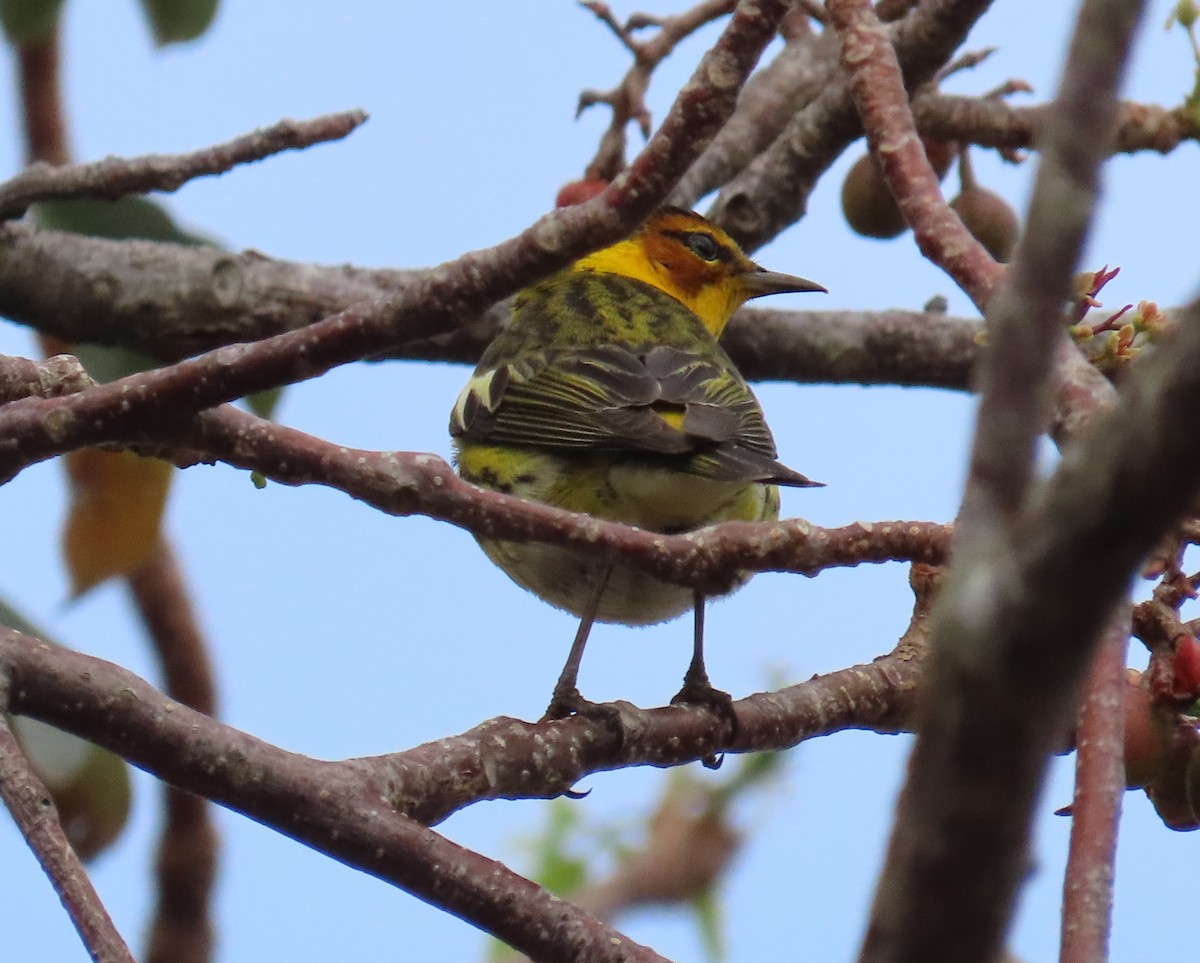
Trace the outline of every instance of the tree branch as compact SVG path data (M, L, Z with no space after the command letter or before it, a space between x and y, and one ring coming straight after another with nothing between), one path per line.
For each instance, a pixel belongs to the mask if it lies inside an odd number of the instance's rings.
M972 373L980 352L981 325L976 321L930 312L893 310L877 312L836 311L824 312L796 312L750 309L738 313L721 340L745 377L754 380L841 384L871 384L932 387L963 391L972 390Z
M1200 337L1193 329L1136 372L1121 416L1104 418L1068 452L1054 478L1026 499L1033 439L1041 428L1051 358L1029 359L1034 350L1051 356L1070 272L1088 217L1096 167L1108 152L1117 83L1140 7L1136 3L1090 0L1084 5L1059 96L1054 137L1042 154L1034 207L1012 274L1017 291L996 306L997 337L988 350L990 400L985 396L964 519L972 524L961 540L938 607L928 698L920 703L917 738L861 960L994 959L1024 870L1024 850L1032 808L1049 754L1074 698L1099 630L1139 563L1191 498L1200 479L1200 437L1171 411L1182 397L1200 401L1200 381L1188 367L1200 363ZM1033 394L1015 401L1022 422L999 410L999 399L1011 397L1017 387ZM867 19L870 6L846 1L847 16ZM1034 371L1016 373L1016 386L1003 380L1024 359ZM1041 310L1019 316L1018 304L1036 304ZM1173 478L1164 498L1163 471ZM1031 263L1041 253L1050 264Z
M923 136L944 140L955 140L997 149L1038 149L1052 121L1050 104L1015 106L999 98L955 96L935 91L925 91L913 97L912 108L917 127ZM1156 104L1122 101L1117 103L1117 132L1113 149L1120 153L1151 151L1164 154L1173 151L1182 141L1200 138L1200 131L1184 109L1166 109Z
M758 248L801 217L816 179L863 130L844 73L832 74L819 95L798 112L775 142L723 189L709 214L751 250ZM990 7L990 0L933 0L918 6L891 29L897 53L903 65L906 82L914 88L932 77L962 43L971 26Z
M829 5L830 19L841 40L841 63L875 158L923 255L948 274L983 312L1006 272L967 230L945 201L923 145L915 130L897 52L889 41L887 31L868 6L842 2Z
M457 477L446 461L432 454L348 449L224 405L193 417L159 414L165 403L133 376L57 399L25 398L0 408L0 436L7 437L8 452L0 452L0 463L10 476L21 466L77 447L115 442L134 447L157 444L160 453L189 448L191 457L215 458L287 485L320 484L338 489L390 515L422 514L458 525L481 537L541 541L582 547L676 582L718 592L727 589L731 572L773 570L812 574L829 565L895 560L938 562L943 558L951 533L946 526L924 522L891 522L823 529L798 519L767 523L728 522L692 533L664 536L475 487ZM174 399L186 398L189 383L176 380L171 369L160 369ZM204 364L189 370L203 374Z
M552 798L595 772L645 765L664 767L702 760L716 751L751 752L789 748L805 740L849 729L895 732L905 729L920 677L923 646L911 628L894 652L866 665L853 666L772 692L754 694L733 703L740 724L735 742L720 742L729 727L704 707L678 706L645 710L619 702L626 737L619 741L609 726L581 717L536 724L499 716L461 734L388 755L332 762L313 759L274 747L173 701L124 668L0 627L0 661L21 683L14 691L13 710L78 734L117 753L168 783L237 810L290 836L293 821L321 821L328 809L316 796L336 796L348 805L377 806L381 798L399 813L424 825L434 825L456 811L481 800ZM315 847L366 870L336 838L336 824L330 823L331 836Z
M1107 960L1113 900L1114 871L1119 817L1125 789L1124 739L1127 680L1126 661L1129 633L1128 617L1114 620L1100 646L1086 682L1077 739L1076 776L1069 854L1064 887L1060 963L1090 963Z
M206 963L212 956L214 933L210 906L218 852L218 839L206 799L165 785L164 817L156 863L158 900L151 926L147 959L153 963ZM140 569L129 576L128 583L162 669L167 694L208 717L216 714L216 692L207 647L183 577L171 546L160 536L159 542Z
M208 248L141 242L117 242L9 225L0 229L0 312L67 341L122 345L171 361L231 343L253 341L313 324L354 304L388 297L407 282L412 272L358 269L277 261L254 254L231 254ZM930 313L891 311L882 313L743 309L730 325L722 341L746 377L819 382L895 383L964 389L977 348L977 323ZM385 351L388 357L474 363L508 316L504 304L433 338L408 340ZM0 399L14 398L0 382Z
M185 153L168 155L147 155L130 159L112 157L86 164L58 166L45 162L32 163L16 176L0 184L0 220L19 219L34 203L56 199L86 197L112 200L123 196L158 191L172 192L195 178L225 173L235 166L259 160L286 150L304 149L315 144L343 138L368 119L365 111L351 110L304 121L284 120L241 136L223 144Z
M163 697L135 676L113 665L39 642L8 629L0 629L0 659L16 681L13 711L30 714L32 691L72 690L84 699L67 712L78 720L90 715L97 725L123 717L130 725L124 732L113 732L111 741L129 753L133 739L155 743L159 774L276 828L284 834L395 885L475 925L539 960L624 961L662 961L658 956L492 860L462 848L388 807L377 786L365 782L354 765L320 762L270 747ZM119 683L115 689L93 684L98 679Z
M6 714L8 706L0 707L0 795L25 839L59 896L92 959L98 963L134 963L133 957L114 925L78 857L67 840L48 790L30 766L11 729Z

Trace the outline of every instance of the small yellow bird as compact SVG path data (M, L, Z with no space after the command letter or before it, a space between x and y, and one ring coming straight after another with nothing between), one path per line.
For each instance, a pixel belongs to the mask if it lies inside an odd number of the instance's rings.
M779 517L779 485L806 487L818 484L776 461L776 448L756 398L717 340L734 312L749 299L777 293L823 291L823 286L799 277L767 271L755 264L724 231L693 212L668 207L653 215L634 236L585 257L564 270L519 292L513 301L510 322L486 350L452 411L450 426L459 474L474 485L662 533L686 533L724 520L763 521ZM479 539L484 552L518 584L582 620L545 717L560 718L573 712L605 714L578 694L576 675L593 621L643 625L665 621L695 609L694 654L675 702L708 704L730 716L730 696L711 687L703 661L703 594L573 549L550 545Z

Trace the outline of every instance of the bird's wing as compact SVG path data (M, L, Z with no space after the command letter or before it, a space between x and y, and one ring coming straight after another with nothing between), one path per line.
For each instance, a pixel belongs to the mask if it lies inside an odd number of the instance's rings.
M461 394L451 418L451 435L483 443L525 445L562 453L608 451L667 457L675 469L720 480L773 482L797 486L814 484L776 461L774 443L753 393L724 358L660 345L641 353L616 343L527 352L517 359L476 375Z

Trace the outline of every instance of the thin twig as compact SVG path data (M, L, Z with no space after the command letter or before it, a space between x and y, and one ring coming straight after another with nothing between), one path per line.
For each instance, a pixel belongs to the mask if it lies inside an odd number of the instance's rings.
M0 706L0 795L27 843L58 894L91 958L98 963L134 963L134 958L112 922L77 855L67 840L48 790L31 768L10 727Z
M157 855L157 904L151 925L147 960L151 963L203 963L211 958L214 940L210 906L217 859L217 836L209 805L204 798L164 785L165 817ZM130 575L127 581L160 663L168 696L206 715L215 716L215 685L206 644L182 574L170 545L162 537L140 569Z
M1050 122L1050 104L1016 106L995 98L958 96L927 90L913 97L912 106L918 129L923 135L938 139L962 141L986 147L1014 149L1040 149L1042 133ZM1147 151L1167 154L1184 141L1200 139L1200 128L1180 109L1171 110L1155 104L1122 101L1117 104L1117 131L1113 151L1127 153Z
M63 354L54 356L41 363L27 358L0 355L0 404L26 397L50 398L76 393L94 385L94 381L74 355Z
M19 78L26 163L43 162L54 166L71 162L61 90L61 23L56 23L46 36L38 40L20 45L18 49Z
M172 192L193 179L225 173L237 165L253 162L286 150L299 149L345 137L367 119L365 111L353 110L328 115L305 121L284 120L221 144L199 150L174 155L145 155L134 158L108 158L90 163L61 167L47 162L35 162L0 186L0 221L21 217L33 203L64 198L94 198L111 199L154 191Z
M592 770L653 759L666 765L684 751L699 759L711 752L715 735L727 727L704 707L682 706L636 713L636 725L622 744L604 724L580 718L533 725L500 719L464 736L410 751L414 780L409 780L397 757L329 763L282 751L167 699L128 670L0 627L0 670L14 677L14 709L72 731L79 729L170 783L203 795L401 888L488 931L537 959L648 961L658 957L497 863L448 841L403 813L422 803L427 810L434 799L421 792L420 777L429 773L425 758L441 767L439 789L453 795L466 780L484 787L484 795L557 795L579 777L580 762L591 762ZM758 696L740 703L739 747L767 736L779 744L807 723L811 730L825 728L844 711L847 725L903 726L920 664L911 655L897 652L893 657L796 686L794 691ZM807 706L807 713L793 712L792 701ZM463 763L473 753L478 765Z
M1107 959L1113 901L1114 865L1120 809L1125 790L1124 735L1126 683L1126 654L1129 635L1128 617L1114 621L1098 650L1086 683L1077 738L1076 777L1068 861L1064 885L1060 963L1099 963Z
M948 527L929 522L888 522L826 530L797 519L768 523L728 522L692 533L669 535L648 532L472 486L459 478L444 460L432 454L359 450L340 446L227 406L204 412L191 421L181 416L163 422L155 392L124 385L124 378L63 399L22 399L0 408L0 431L12 448L6 470L14 473L12 457L26 464L78 447L109 442L186 448L288 485L319 484L337 488L391 515L423 514L464 527L481 537L542 541L583 547L675 581L718 593L728 591L730 574L738 569L792 571L812 574L830 564L858 564L868 561L900 560L938 562L944 557L950 533ZM96 403L94 392L114 392L115 403Z
M816 737L854 728L892 733L906 730L921 675L923 648L910 630L892 653L867 664L848 667L773 691L754 694L733 702L739 722L736 742L721 744L727 725L704 707L682 705L648 710L616 702L627 727L622 740L603 722L580 717L536 724L499 716L458 735L401 751L363 759L322 761L285 751L179 704L120 666L0 628L0 662L22 681L14 710L93 740L167 782L247 814L287 834L295 820L315 819L323 804L307 795L333 797L375 808L383 798L399 813L429 826L481 800L546 798L560 795L584 777L601 771L638 766L670 767L702 759L715 751L750 752L785 749ZM333 856L344 856L331 824L332 838L319 848Z
M651 129L651 115L644 99L653 71L674 49L677 44L708 23L731 12L737 0L703 0L694 7L679 14L659 19L633 17L627 25L619 24L607 3L590 0L581 0L581 4L605 24L634 57L634 64L616 87L608 91L585 90L579 96L576 117L588 108L601 103L609 105L612 112L611 122L602 137L596 154L586 168L585 177L609 182L624 166L626 127L631 120L636 121L644 138L649 138ZM657 27L657 33L649 40L639 40L634 30L647 26Z

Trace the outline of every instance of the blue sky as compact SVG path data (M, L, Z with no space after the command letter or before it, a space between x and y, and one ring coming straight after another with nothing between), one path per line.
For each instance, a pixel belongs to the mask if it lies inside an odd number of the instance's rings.
M615 84L628 56L592 17L572 3L510 4L411 4L225 3L213 31L196 45L155 51L134 4L77 1L66 12L66 81L71 134L78 159L203 147L279 119L363 106L373 117L346 142L282 156L187 186L167 202L184 223L240 248L306 261L404 267L433 264L515 234L548 208L560 184L579 175L608 119L600 108L572 120L578 90ZM402 749L503 714L535 719L543 709L575 627L574 620L519 590L487 562L466 533L425 520L384 518L332 490L271 487L258 492L243 472L201 466L177 477L167 524L188 573L215 656L223 720L291 750L334 758ZM770 958L774 947L804 943L820 961L854 958L908 744L908 739L847 732L789 752L785 784L737 813L750 838L722 890L733 963ZM784 494L784 512L827 525L892 518L949 519L955 513L972 413L971 399L938 391L766 384L758 390L784 461L829 486ZM220 961L324 959L352 944L361 957L404 950L407 958L480 959L485 941L473 928L231 813L219 812L223 856L217 900ZM886 653L908 621L906 570L898 566L828 572L813 580L768 574L710 611L709 669L716 684L739 695ZM0 490L5 542L22 559L0 567L0 592L62 640L154 679L154 670L121 586L107 585L71 606L56 547L65 494L57 465L37 465ZM1166 157L1117 158L1106 171L1107 197L1089 258L1123 267L1105 300L1179 303L1195 289L1194 250L1194 144ZM459 366L357 365L287 391L280 419L346 445L449 453L447 414L468 372ZM966 299L904 239L885 244L852 237L840 220L837 191L858 146L820 183L805 221L755 256L765 265L820 280L831 290L821 306L850 309L915 308L944 293L954 313L971 314ZM1193 838L1165 831L1139 793L1126 796L1113 958L1165 958L1191 948ZM1001 49L977 71L957 77L947 89L980 93L1015 75L1031 82L1039 100L1052 95L1073 5L1001 0L969 42ZM589 697L660 705L676 690L687 659L690 626L686 620L650 629L597 628L580 679ZM37 963L86 959L49 886L12 827L0 818L1 922L10 958ZM1039 816L1036 863L1014 934L1014 949L1030 961L1053 958L1068 822L1050 813L1070 800L1070 759L1058 762ZM155 782L139 775L131 830L93 869L98 890L137 953L150 909L146 876L159 815ZM1184 35L1161 30L1171 4L1152 3L1127 91L1130 97L1174 104L1189 86L1192 67ZM527 841L545 820L542 802L479 805L439 827L454 840L528 868ZM588 818L638 822L665 779L660 772L627 772L589 778ZM696 959L700 952L693 924L681 913L642 913L618 924L672 959ZM650 102L658 119L714 31L684 45L655 76ZM1022 209L1032 172L975 152L980 179ZM15 96L0 99L0 175L20 165ZM0 323L0 353L31 354L27 331ZM810 307L814 299L787 296L775 306Z

